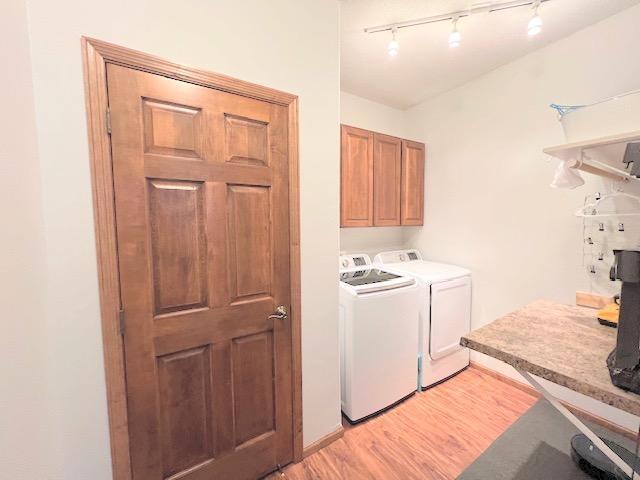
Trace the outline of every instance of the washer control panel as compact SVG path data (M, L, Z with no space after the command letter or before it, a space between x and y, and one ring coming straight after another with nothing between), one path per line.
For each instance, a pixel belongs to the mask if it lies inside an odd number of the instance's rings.
M339 258L339 269L346 269L360 267L365 267L372 264L370 258L367 254L350 254L346 255L341 255Z

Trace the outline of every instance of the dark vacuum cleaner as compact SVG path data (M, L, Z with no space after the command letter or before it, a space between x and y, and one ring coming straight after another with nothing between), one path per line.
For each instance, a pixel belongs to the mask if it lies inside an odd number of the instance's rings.
M640 251L626 250L614 250L615 260L610 273L610 279L622 281L620 300L620 311L616 347L606 359L612 383L625 390L640 394ZM582 470L594 478L601 480L614 480L629 479L629 477L617 467L583 434L573 436L571 443L571 451L572 457ZM640 463L637 455L611 440L602 438L603 442L626 463L636 471L640 470Z

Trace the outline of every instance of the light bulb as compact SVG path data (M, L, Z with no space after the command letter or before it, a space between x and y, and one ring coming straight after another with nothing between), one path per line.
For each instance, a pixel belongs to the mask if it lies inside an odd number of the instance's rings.
M455 48L459 46L461 42L461 35L457 28L457 18L453 20L453 28L449 36L448 43L450 48Z
M389 42L388 49L388 55L394 57L398 55L399 47L398 41L394 39Z
M399 44L396 38L396 34L397 30L396 28L392 29L392 39L389 43L387 49L388 55L391 57L396 57L398 54L399 48Z
M529 36L534 36L540 33L542 29L542 25L543 23L541 18L536 11L533 16L530 20L527 27L527 32Z
M458 47L459 46L461 41L461 37L460 33L457 30L450 33L448 43L449 43L449 47L454 48Z

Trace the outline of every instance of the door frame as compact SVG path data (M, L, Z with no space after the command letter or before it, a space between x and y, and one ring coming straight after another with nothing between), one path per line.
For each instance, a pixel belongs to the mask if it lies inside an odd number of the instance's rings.
M106 66L110 63L287 107L288 115L288 130L290 253L292 360L293 458L295 463L303 459L302 418L300 247L298 121L298 96L218 74L177 64L158 57L87 37L81 37L81 43L83 60L86 109L92 184L101 316L113 478L117 480L131 480L131 472L123 340L120 327L120 313L121 307L117 251L111 147L109 130Z

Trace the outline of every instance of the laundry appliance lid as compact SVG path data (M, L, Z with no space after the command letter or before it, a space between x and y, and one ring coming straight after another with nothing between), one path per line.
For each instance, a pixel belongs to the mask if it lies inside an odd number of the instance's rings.
M407 273L417 277L426 282L430 283L458 278L472 275L469 270L459 266L435 262L421 261L406 262L390 264L385 264L384 267L394 271Z

